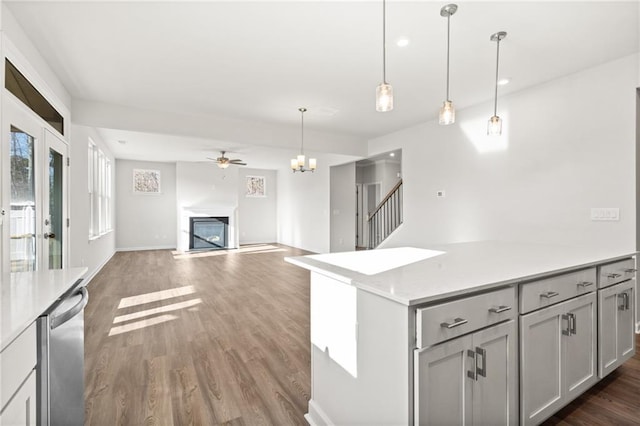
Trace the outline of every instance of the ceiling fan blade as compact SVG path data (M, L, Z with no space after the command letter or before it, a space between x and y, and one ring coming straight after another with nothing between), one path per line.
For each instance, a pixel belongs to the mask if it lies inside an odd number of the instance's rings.
M239 162L231 162L231 164L236 165L243 165L241 166L247 165L247 163Z

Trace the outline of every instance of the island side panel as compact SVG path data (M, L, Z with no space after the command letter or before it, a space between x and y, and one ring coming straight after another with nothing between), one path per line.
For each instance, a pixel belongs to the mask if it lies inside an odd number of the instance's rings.
M307 420L313 425L338 424L374 424L405 425L410 423L410 353L408 342L412 341L409 308L396 302L373 294L315 272L311 272L311 317L312 393Z

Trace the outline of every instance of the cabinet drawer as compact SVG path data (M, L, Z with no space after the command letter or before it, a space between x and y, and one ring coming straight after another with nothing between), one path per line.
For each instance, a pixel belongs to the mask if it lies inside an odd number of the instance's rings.
M603 288L635 277L636 268L634 259L627 259L615 262L600 266L599 268L598 281L598 287Z
M516 294L514 286L445 303L423 308L417 309L416 318L417 348L423 348L477 330L486 326L516 317Z
M595 290L596 288L596 268L590 268L579 271L560 275L553 277L521 284L520 295L520 313L522 314L536 310Z
M36 324L33 323L0 353L0 375L2 379L0 381L0 407L4 407L36 366L37 360L37 343Z

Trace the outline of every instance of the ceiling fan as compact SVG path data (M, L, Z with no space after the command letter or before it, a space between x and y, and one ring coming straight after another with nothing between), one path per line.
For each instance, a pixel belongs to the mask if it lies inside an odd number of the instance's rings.
M227 157L225 157L225 151L221 151L221 156L217 158L213 158L207 157L207 159L211 160L216 162L219 168L225 169L226 168L230 165L239 165L243 166L248 164L241 161L243 160L239 159L231 159Z

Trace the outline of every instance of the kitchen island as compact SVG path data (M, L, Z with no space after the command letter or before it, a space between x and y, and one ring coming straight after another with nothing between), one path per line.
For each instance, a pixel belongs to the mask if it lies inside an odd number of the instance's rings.
M427 249L402 248L305 256L285 259L291 263L311 271L312 392L307 419L311 425L338 424L389 424L466 423L537 424L565 405L634 353L635 348L620 349L601 369L597 338L611 334L608 330L598 333L598 298L602 292L603 307L610 301L624 319L602 318L602 328L624 323L625 327L615 332L633 336L635 303L635 252L557 245L493 242L474 242L434 246ZM540 367L527 354L546 347L549 372L537 371ZM564 360L578 351L574 365ZM605 291L616 293L607 299Z
M38 362L37 318L48 311L60 299L68 293L86 273L87 268L76 268L7 274L3 276L0 286L0 425L12 425L17 424L36 425L36 409L38 404L36 366ZM82 400L77 402L82 406Z

